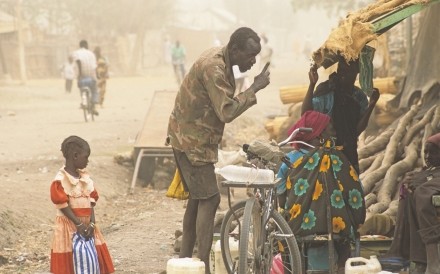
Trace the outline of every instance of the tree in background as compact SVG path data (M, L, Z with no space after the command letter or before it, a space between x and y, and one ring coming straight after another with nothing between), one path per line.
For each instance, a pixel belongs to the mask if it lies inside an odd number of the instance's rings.
M83 38L100 43L111 41L117 37L129 34L135 34L135 39L134 46L129 64L129 69L132 73L136 70L141 59L144 38L147 31L151 29L158 29L167 24L174 14L173 4L173 0L132 0L128 1L118 0L109 1L105 0L82 1L72 0L22 0L22 10L24 19L32 25L48 36L62 36L71 37L74 42L78 41ZM17 0L0 0L0 9L8 13L14 9L17 4Z

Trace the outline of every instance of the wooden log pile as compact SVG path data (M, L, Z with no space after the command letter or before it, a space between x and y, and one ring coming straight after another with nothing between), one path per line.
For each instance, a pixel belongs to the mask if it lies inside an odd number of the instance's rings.
M286 86L280 88L280 98L283 103L284 104L301 103L308 89L308 85L296 85L294 86ZM397 90L397 82L398 80L394 77L387 77L385 78L377 78L373 79L374 87L378 88L381 94L396 94ZM360 86L358 82L356 82L355 85Z
M423 154L424 140L435 132L440 131L440 106L435 105L427 110L420 105L413 105L410 110L397 119L397 124L390 126L374 139L367 143L358 150L359 153L361 173L360 178L363 185L366 196L367 210L367 218L373 214L382 213L391 215L396 213L399 194L400 182L405 173L423 165Z

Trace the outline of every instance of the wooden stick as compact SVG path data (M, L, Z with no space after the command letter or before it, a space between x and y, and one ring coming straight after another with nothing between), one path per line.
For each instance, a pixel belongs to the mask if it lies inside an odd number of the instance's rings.
M378 203L372 205L368 208L370 213L381 213L385 211L388 207L395 192L397 184L397 179L405 173L413 169L416 163L418 156L417 149L420 145L420 138L416 137L415 139L405 150L406 155L404 159L392 165L387 171L382 186L379 191L377 197Z

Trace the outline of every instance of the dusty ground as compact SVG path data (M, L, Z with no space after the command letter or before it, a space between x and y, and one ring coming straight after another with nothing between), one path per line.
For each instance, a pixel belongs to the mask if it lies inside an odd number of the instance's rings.
M70 94L64 93L62 79L31 80L24 86L13 82L0 87L0 176L0 273L44 273L49 271L50 244L55 211L49 197L49 186L56 172L64 163L59 147L63 139L73 134L83 137L90 143L92 151L88 168L94 179L101 196L96 208L97 219L106 239L118 273L157 273L165 269L167 260L175 255L173 250L174 232L180 228L184 210L182 202L166 198L164 190L150 187L144 188L139 180L132 196L128 192L134 166L116 164L113 156L131 151L137 134L141 127L154 90L163 89L177 89L173 76L168 68L145 72L145 76L132 78L113 78L109 80L106 100L95 122L85 124L79 105L79 98L77 88ZM259 103L226 129L230 144L240 143L231 136L240 136L264 135L263 124L266 116L286 113L287 107L281 104L278 91L279 87L307 80L307 66L299 66L296 75L290 67L283 68L279 66L272 69L272 83L268 88L258 93ZM163 167L152 180L157 185L167 185L171 175Z

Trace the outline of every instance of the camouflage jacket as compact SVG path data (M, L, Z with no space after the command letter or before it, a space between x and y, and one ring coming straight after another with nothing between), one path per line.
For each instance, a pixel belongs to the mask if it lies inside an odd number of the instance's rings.
M168 131L168 143L178 150L185 152L187 156L193 165L199 165L218 162L218 146L221 142L225 124L232 121L257 102L254 91L249 89L239 94L234 97L235 83L227 48L216 47L204 52L194 64L184 79L177 94L174 107L169 120Z

